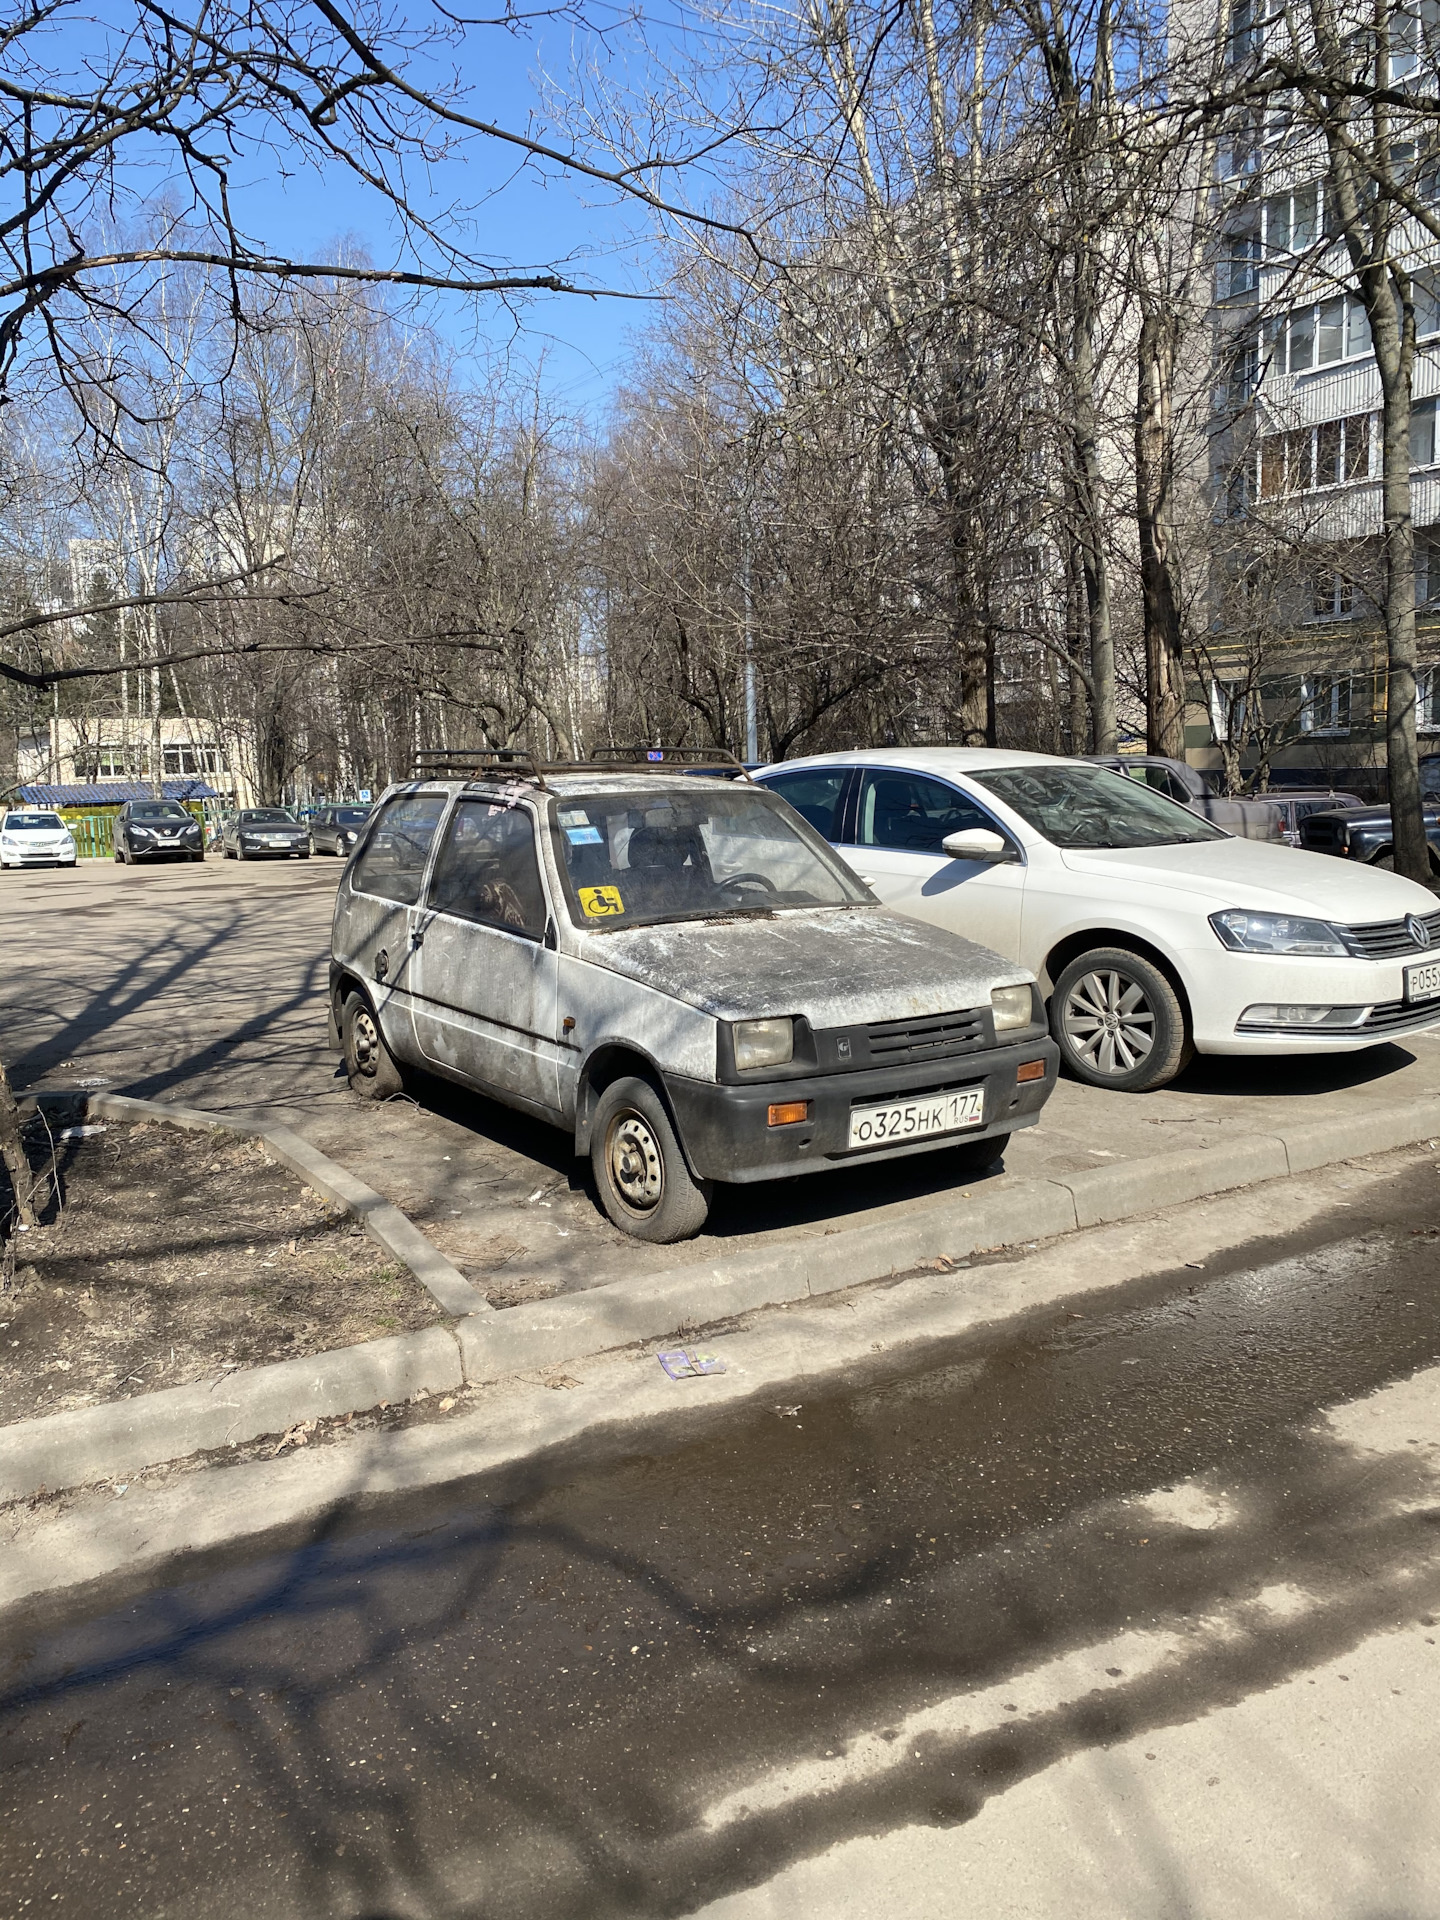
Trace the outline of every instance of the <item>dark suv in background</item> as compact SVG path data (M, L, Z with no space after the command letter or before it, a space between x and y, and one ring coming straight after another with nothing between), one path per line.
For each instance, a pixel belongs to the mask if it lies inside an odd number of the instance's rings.
M122 807L115 823L113 838L114 859L117 863L132 864L142 860L177 859L200 861L204 858L202 829L200 821L176 800L129 800Z

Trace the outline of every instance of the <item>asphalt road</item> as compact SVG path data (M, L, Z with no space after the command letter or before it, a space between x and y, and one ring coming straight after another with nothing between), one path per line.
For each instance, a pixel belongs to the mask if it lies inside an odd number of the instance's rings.
M1176 1920L1421 1920L1440 1911L1440 1289L1440 1189L1432 1160L1364 1185L1304 1233L1060 1307L927 1356L924 1367L741 1413L670 1453L595 1452L542 1476L416 1495L290 1548L197 1569L188 1582L8 1627L0 1673L0 1910L253 1920L712 1914L713 1920L908 1915Z
M719 1192L705 1232L682 1247L645 1247L609 1227L563 1134L438 1081L417 1081L415 1095L378 1109L351 1096L326 1043L324 997L333 892L342 864L331 858L240 865L210 857L204 864L128 868L88 862L74 872L13 872L0 878L0 1033L17 1087L93 1085L291 1124L416 1219L435 1243L501 1306L839 1226L906 1219L914 1205L952 1193L957 1177L946 1153ZM1366 1110L1440 1091L1440 1035L1418 1035L1407 1042L1325 1060L1198 1060L1172 1087L1142 1099L1061 1082L1037 1127L1015 1135L997 1180L1044 1177L1205 1145L1307 1119L1353 1114L1357 1145L1364 1145Z

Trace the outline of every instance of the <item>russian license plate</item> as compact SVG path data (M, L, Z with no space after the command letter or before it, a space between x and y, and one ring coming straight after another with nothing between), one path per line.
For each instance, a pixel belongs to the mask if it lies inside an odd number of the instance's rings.
M1440 997L1440 961L1407 966L1405 970L1405 1000L1410 1003L1421 1002Z
M977 1087L944 1092L917 1099L852 1108L848 1142L851 1149L893 1144L984 1125L984 1088Z

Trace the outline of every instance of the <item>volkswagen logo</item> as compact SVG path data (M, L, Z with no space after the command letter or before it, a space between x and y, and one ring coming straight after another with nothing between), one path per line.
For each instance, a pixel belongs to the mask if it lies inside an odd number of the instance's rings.
M1432 943L1432 933L1425 921L1412 913L1406 917L1406 929L1413 944L1418 949L1428 949Z

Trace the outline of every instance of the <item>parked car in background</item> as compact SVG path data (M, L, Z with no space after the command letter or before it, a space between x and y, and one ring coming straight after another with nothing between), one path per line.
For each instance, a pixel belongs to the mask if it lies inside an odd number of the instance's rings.
M311 850L309 829L282 807L243 808L226 819L221 841L224 857L246 860L268 857L309 857Z
M1285 823L1274 796L1252 797L1230 797L1213 794L1204 775L1184 762L1163 756L1120 755L1112 756L1083 756L1089 762L1109 768L1143 784L1240 837L1272 842L1284 839Z
M1061 1057L1076 1076L1096 1086L1138 1092L1165 1085L1194 1052L1261 1055L1351 1051L1440 1022L1440 941L1440 905L1429 891L1393 874L1346 869L1285 847L1235 837L1150 787L1092 762L996 749L915 748L824 755L762 769L755 778L789 800L890 907L959 933L1018 961L1039 976Z
M750 1183L951 1148L958 1179L997 1159L1011 1131L1034 1123L1053 1086L1058 1062L1031 973L965 939L886 910L800 816L748 779L691 778L654 748L646 760L609 766L540 766L514 755L453 756L441 772L472 771L389 789L339 885L332 932L331 1013L353 1089L380 1099L399 1090L404 1065L435 1072L572 1133L577 1154L589 1154L600 1199L612 1223L644 1241L671 1242L699 1230L714 1182Z
M1301 822L1299 830L1301 847L1310 851L1335 856L1387 870L1394 869L1393 824L1388 806L1361 807L1350 809L1316 811ZM1432 792L1426 794L1423 815L1433 872L1440 873L1440 798Z
M333 804L318 809L310 823L311 838L314 851L346 856L350 853L362 828L373 810L370 805L348 804Z
M9 809L0 818L0 869L47 865L75 866L78 857L75 840L59 814L44 809Z
M1362 808L1365 804L1359 795L1331 790L1297 788L1266 792L1263 797L1280 808L1284 824L1284 838L1290 846L1297 847L1302 844L1299 830L1302 823L1313 815Z
M201 822L176 800L128 800L120 809L113 829L113 852L116 863L131 864L144 860L177 859L200 861L205 857Z

